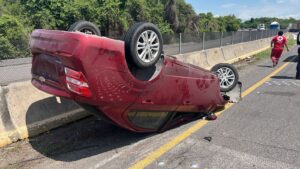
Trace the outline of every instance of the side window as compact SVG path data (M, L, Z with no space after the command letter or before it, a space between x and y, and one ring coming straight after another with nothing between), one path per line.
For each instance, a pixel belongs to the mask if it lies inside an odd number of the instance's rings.
M137 127L143 128L146 129L156 130L163 126L169 119L171 114L170 112L146 112L136 111L132 111L128 113L128 118L131 123Z

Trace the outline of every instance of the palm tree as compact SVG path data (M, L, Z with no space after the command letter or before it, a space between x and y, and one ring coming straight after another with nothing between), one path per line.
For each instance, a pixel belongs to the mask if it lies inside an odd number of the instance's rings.
M179 22L178 17L176 11L176 0L169 0L167 4L166 3L165 12L165 16L167 21L170 25L173 31L176 32L177 32L179 26Z

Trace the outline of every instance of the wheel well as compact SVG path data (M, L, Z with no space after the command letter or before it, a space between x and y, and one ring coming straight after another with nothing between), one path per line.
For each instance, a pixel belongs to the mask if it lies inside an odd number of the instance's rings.
M139 68L127 62L129 69L132 75L137 79L141 81L150 81L154 79L158 76L161 71L163 67L163 57L159 59L159 60L155 65L148 68Z

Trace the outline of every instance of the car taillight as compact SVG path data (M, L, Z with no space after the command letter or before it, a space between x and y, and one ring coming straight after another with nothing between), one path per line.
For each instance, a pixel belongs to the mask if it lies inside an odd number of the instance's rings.
M92 95L85 77L82 72L79 72L65 67L66 82L68 90L69 90L72 92L85 97L91 97Z

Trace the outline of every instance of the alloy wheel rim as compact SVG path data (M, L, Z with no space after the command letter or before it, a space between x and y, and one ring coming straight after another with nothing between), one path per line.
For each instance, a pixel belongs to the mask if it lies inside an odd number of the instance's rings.
M220 86L221 88L225 88L226 89L231 87L234 83L235 79L235 75L232 69L225 67L221 67L223 68L218 69L217 72L218 77L220 81Z
M148 31L145 31L139 36L137 44L137 52L139 59L145 63L149 63L156 59L158 56L159 52L160 42L158 36L155 31L150 30L146 30Z

